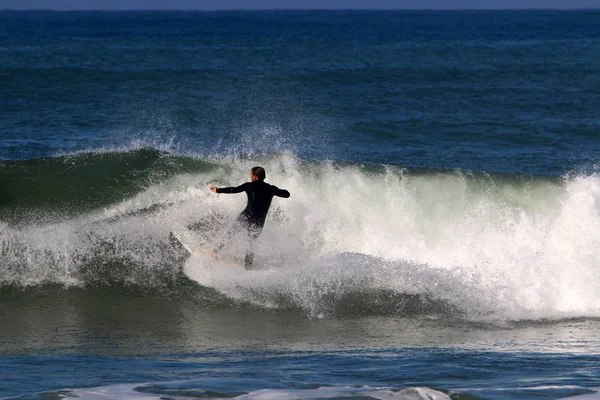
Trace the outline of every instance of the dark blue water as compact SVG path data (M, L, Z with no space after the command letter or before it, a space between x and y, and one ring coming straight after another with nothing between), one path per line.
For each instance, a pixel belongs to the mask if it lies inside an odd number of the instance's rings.
M0 154L6 158L30 158L68 151L126 145L138 140L201 154L238 147L240 152L291 150L303 158L382 163L425 168L435 167L548 174L560 174L595 161L597 118L599 47L598 12L506 12L407 12L101 13L2 13L1 58L3 141Z
M600 177L597 173L600 144L600 11L449 11L79 12L28 12L0 12L0 371L0 398L206 398L481 398L498 399L597 396L600 239ZM169 233L175 231L202 247L220 239L244 204L242 196L213 195L207 188L243 183L254 164L266 167L268 181L292 192L291 199L276 199L257 247L256 271L227 268L173 246ZM226 247L233 259L244 251L244 241L235 236Z

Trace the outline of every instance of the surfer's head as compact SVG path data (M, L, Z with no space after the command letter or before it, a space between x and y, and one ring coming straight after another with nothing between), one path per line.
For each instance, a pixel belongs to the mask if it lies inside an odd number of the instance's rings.
M255 166L251 170L250 176L252 181L254 181L258 180L263 181L266 177L266 173L264 168L259 166Z

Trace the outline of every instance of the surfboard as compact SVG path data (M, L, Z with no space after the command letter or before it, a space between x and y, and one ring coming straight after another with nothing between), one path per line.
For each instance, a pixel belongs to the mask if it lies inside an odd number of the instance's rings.
M172 245L178 250L186 252L188 256L198 256L209 259L223 266L230 267L238 267L243 268L243 260L235 258L230 258L226 256L216 255L213 252L210 248L201 245L199 240L195 236L193 232L183 230L185 231L172 231L169 235L169 239Z

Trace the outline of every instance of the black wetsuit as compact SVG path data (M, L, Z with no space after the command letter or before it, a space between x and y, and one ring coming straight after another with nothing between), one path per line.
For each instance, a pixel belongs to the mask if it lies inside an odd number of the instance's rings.
M238 218L241 222L245 223L252 227L261 228L264 226L267 214L274 196L285 198L290 198L290 193L286 190L280 189L263 181L257 180L258 181L247 182L237 187L218 188L216 193L237 193L246 192L248 199L247 205Z
M285 198L289 198L290 194L287 190L281 189L260 180L248 182L236 187L218 188L216 193L237 193L246 192L248 199L247 206L238 216L237 220L248 232L248 236L253 241L260 235L266 219L267 214L274 196ZM245 256L245 268L251 268L254 255L252 249L253 247L252 242ZM219 251L225 246L223 242L214 249L215 253ZM235 229L230 231L227 235L229 237L235 233Z

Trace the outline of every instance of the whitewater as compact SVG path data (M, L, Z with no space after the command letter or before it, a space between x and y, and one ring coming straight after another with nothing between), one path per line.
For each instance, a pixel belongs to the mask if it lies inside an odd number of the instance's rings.
M211 288L238 302L271 309L298 309L309 317L327 317L352 310L360 315L414 313L480 320L533 320L600 316L600 309L595 297L600 278L598 241L600 237L599 207L600 179L596 174L573 174L559 178L528 175L491 174L456 170L409 170L398 166L299 160L293 153L280 153L256 159L228 156L210 159L157 152L156 160L170 158L196 166L162 179L157 160L145 171L145 188L132 195L97 207L84 207L72 215L48 215L39 222L30 217L1 227L0 285L8 287L32 287L51 284L74 288L115 283L152 288L172 284L183 275L200 285ZM209 246L222 236L245 204L245 195L215 195L207 189L212 185L225 186L242 184L255 163L267 169L267 181L292 192L291 199L275 199L265 228L256 245L258 270L246 271L217 267L205 259L178 254L169 241L169 232L193 228L201 244ZM83 157L101 162L102 154L77 154L63 158L64 170L76 176L78 168L85 168ZM242 253L246 244L240 234L227 246L232 254ZM115 157L141 157L144 149L110 154Z

